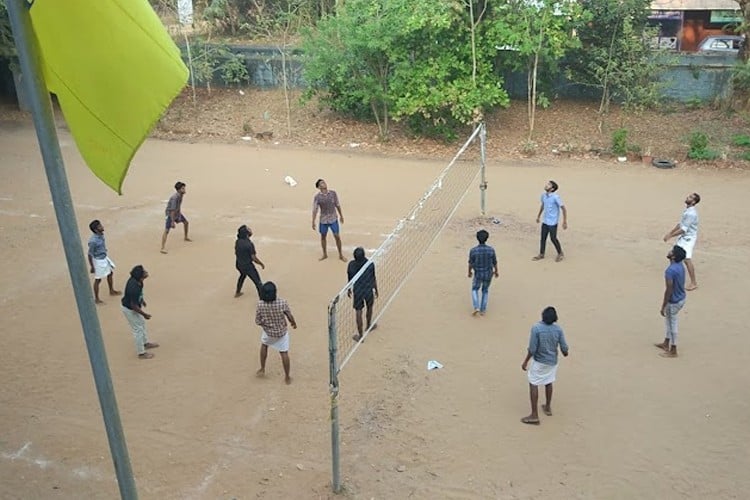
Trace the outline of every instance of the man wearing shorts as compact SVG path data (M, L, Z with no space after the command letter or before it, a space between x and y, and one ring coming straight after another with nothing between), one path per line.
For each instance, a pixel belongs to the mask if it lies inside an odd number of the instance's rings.
M558 318L555 308L550 306L544 309L542 313L542 321L534 325L531 330L527 354L521 366L522 370L527 372L530 392L531 414L521 419L521 423L535 425L540 423L538 412L538 386L545 385L546 402L542 408L546 416L552 416L551 404L553 389L553 383L556 379L556 374L558 363L558 347L564 356L568 357L569 349L562 328L555 324ZM527 364L533 359L530 368Z
M685 250L686 256L684 261L689 275L690 283L685 289L689 291L695 290L698 286L696 278L694 266L692 262L692 254L697 240L699 219L696 206L701 200L699 193L691 193L685 200L686 208L683 213L680 222L669 232L664 236L663 241L666 242L677 235L676 244Z
M327 236L329 229L333 234L341 261L347 262L342 252L342 246L339 234L339 217L342 225L344 222L344 218L337 194L336 192L327 188L326 182L322 179L318 179L315 184L320 192L316 194L313 201L312 224L312 229L316 231L316 218L319 210L320 216L318 228L321 238L321 244L323 255L319 260L327 259Z
M99 220L94 220L88 225L93 234L88 241L88 261L90 265L90 273L94 274L95 278L93 288L96 304L103 304L104 302L100 300L99 291L101 280L106 277L110 296L116 296L122 293L114 289L113 284L113 271L115 267L114 263L108 256L104 235L104 230L103 226Z
M287 327L287 319L292 328L296 329L297 325L286 300L277 297L277 288L273 282L269 281L261 286L261 300L257 303L256 314L256 324L262 327L260 355L260 369L256 372L259 377L265 376L265 366L269 346L279 351L285 374L285 383L290 384L292 380L290 376L289 341L289 335Z
M373 262L363 272L347 293L349 297L353 297L353 306L356 312L356 321L358 334L352 337L356 342L362 339L364 331L363 318L363 310L366 306L366 326L368 331L374 330L378 326L376 324L371 326L373 309L374 299L378 297L378 290L376 276ZM361 247L357 247L353 253L354 259L348 263L347 275L349 283L368 262L368 260L365 256L365 250Z
M170 229L175 228L177 224L182 223L184 227L184 241L192 241L188 235L189 225L188 221L181 212L181 206L183 198L186 192L186 184L182 182L178 182L174 185L176 193L171 196L168 202L165 212L166 218L165 223L165 227L162 239L161 253L167 254L166 243Z

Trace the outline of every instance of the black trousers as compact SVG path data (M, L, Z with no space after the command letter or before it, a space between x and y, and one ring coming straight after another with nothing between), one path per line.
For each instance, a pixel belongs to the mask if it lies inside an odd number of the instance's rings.
M557 238L557 231L558 225L551 225L542 224L541 233L540 251L540 255L544 255L545 253L547 236L549 235L549 237L555 248L558 254L562 254L562 248L558 239Z
M237 267L237 269L240 274L237 283L236 291L237 293L241 292L245 279L248 278L254 283L258 293L260 299L260 290L263 283L255 266L251 266L249 267L245 267L243 268Z

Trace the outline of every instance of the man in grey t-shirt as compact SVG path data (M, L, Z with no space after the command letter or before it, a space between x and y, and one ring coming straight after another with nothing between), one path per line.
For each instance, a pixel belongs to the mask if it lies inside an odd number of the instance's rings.
M166 242L170 229L175 228L177 223L182 223L184 227L184 240L188 242L193 241L188 237L189 225L188 220L186 219L181 210L182 199L186 192L186 184L178 181L175 186L176 193L171 196L169 200L165 211L166 219L164 232L162 238L161 253L166 254Z
M553 389L553 383L556 379L556 374L558 362L558 346L564 357L568 357L569 349L563 331L556 323L558 318L555 308L550 306L544 309L542 313L542 321L534 325L531 330L527 354L521 366L522 370L527 372L530 391L531 414L521 419L521 423L537 425L540 423L537 406L538 402L538 386L545 385L546 404L542 407L544 412L547 416L552 416L551 404ZM533 358L532 365L528 366L529 361Z

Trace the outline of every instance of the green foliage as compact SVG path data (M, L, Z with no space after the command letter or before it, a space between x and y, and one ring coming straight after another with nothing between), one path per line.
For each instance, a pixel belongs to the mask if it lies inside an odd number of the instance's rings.
M533 134L536 106L547 107L551 104L547 95L559 69L559 63L570 50L580 47L580 40L572 34L576 24L588 18L575 1L538 0L531 2L527 0L509 0L494 9L489 17L486 34L482 43L490 46L503 47L498 53L499 67L517 71L526 71L528 84L527 93L529 128L529 141Z
M735 90L743 93L750 94L750 61L746 61L744 62L739 62L733 67L732 76L732 83Z
M14 62L17 56L9 18L7 9L6 0L0 0L0 58L9 59Z
M750 161L750 151L745 151L739 154L739 158L745 161Z
M581 48L573 52L567 70L568 76L572 81L596 88L602 93L600 112L605 114L612 99L632 109L655 106L659 99L659 87L658 78L664 67L655 60L659 53L649 47L649 39L654 35L646 26L647 17L650 12L650 0L580 0L580 4L590 15L590 20L579 24L576 30L582 44Z
M628 130L624 128L619 128L613 132L612 137L612 145L611 149L613 153L618 156L625 156L628 151L628 143L627 139L628 135Z
M195 82L199 84L210 85L216 77L226 84L238 85L249 82L249 77L244 56L232 52L226 44L208 43L203 38L196 38L190 42L192 62L190 69Z
M732 141L735 146L746 147L750 147L750 135L746 134L740 134L742 135L737 135L733 136Z
M333 110L362 119L374 119L378 124L381 136L387 138L389 119L404 120L414 133L450 138L460 125L470 123L482 115L485 110L497 105L508 105L508 98L491 66L495 50L485 44L476 44L476 53L472 52L469 23L458 3L447 0L350 0L339 5L336 16L327 17L319 22L316 30L304 31L305 79L310 85L307 96L316 95ZM476 55L476 72L472 56Z
M691 96L685 103L686 107L689 109L694 110L699 109L703 106L704 102L702 98L698 96Z
M310 0L206 0L206 4L202 12L202 17L211 24L213 28L222 34L234 36L241 35L253 37L259 36L264 37L279 35L289 27L294 27L295 34L299 26L313 26L332 6L326 5L332 2L323 0L314 2Z
M720 154L716 151L709 148L709 138L705 133L696 131L692 133L689 138L689 150L687 154L688 158L696 160L714 160L720 157Z

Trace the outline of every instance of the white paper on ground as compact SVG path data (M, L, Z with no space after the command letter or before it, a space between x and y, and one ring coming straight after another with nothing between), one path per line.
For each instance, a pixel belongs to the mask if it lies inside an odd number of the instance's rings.
M427 369L430 370L438 369L443 368L443 365L439 362L435 360L429 360L427 363Z

